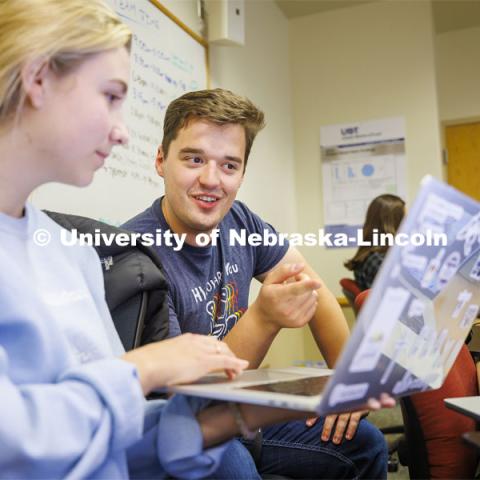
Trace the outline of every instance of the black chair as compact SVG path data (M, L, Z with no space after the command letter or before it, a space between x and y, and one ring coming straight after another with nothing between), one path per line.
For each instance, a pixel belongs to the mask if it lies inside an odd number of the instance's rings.
M141 292L111 311L111 315L118 334L126 351L128 351L140 346L142 334L144 328L147 309L148 297L147 292Z
M126 350L130 350L143 344L168 338L168 286L160 260L152 248L134 243L130 245L118 245L114 242L106 243L103 238L101 244L95 246L101 262L104 277L105 299L112 316L115 327ZM75 230L79 234L93 234L99 232L104 233L109 236L118 234L129 235L129 232L86 217L46 211L47 215L64 228L71 231Z
M416 412L410 397L405 397L399 400L405 425L405 443L400 445L399 451L399 459L401 464L408 467L410 479L426 479L430 478L430 474L428 460L428 454L422 428L418 422L413 420L417 418ZM411 451L409 453L409 444Z

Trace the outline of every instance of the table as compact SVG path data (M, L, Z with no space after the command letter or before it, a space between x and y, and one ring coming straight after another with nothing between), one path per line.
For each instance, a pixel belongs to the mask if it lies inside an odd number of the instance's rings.
M480 396L472 396L468 397L448 398L444 400L446 407L465 415L471 417L477 421L480 421ZM478 449L480 449L480 432L474 431L465 433L461 436L466 442L474 446Z
M466 397L448 398L444 400L446 407L468 416L473 418L477 421L480 421L480 396L469 396L471 397Z

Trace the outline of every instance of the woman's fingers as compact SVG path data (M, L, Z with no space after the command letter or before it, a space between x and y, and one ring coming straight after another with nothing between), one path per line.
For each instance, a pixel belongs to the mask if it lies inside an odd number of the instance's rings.
M207 352L213 354L223 354L235 356L231 350L227 344L222 341L217 339L216 337L203 335L195 335L199 343L204 346Z
M222 354L217 354L215 355L210 355L208 359L208 366L210 371L227 370L231 371L231 373L238 374L247 368L249 362L245 360L234 357L234 356Z
M211 336L199 336L202 347L203 353L206 356L208 372L214 371L225 370L225 372L229 378L233 378L248 367L248 361L236 357L227 344Z

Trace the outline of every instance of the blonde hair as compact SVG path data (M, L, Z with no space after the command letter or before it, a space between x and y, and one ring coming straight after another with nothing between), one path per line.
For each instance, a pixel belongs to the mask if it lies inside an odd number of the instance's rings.
M25 93L22 88L21 71L24 64L37 59L44 59L55 72L62 74L69 72L81 63L88 56L105 50L123 47L130 48L131 33L128 27L119 20L115 13L100 0L0 0L0 123L4 122L8 117L20 111L25 99Z
M171 102L166 111L164 121L162 147L165 156L167 156L170 144L176 137L179 131L188 124L189 120L200 119L209 121L218 125L231 124L239 124L244 128L246 141L245 168L253 142L258 132L265 126L264 115L249 99L235 94L228 90L218 88L214 89L197 91L187 93Z

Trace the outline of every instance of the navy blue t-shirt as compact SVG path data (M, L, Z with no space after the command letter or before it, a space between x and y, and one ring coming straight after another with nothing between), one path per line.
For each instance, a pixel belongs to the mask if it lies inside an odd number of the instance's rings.
M242 202L235 201L232 207L219 225L219 236L216 246L198 247L184 244L182 249L175 251L175 246L155 245L155 250L159 254L169 282L169 314L170 328L169 337L189 332L212 335L222 339L241 317L248 307L249 288L252 278L270 270L283 258L289 247L287 240L279 241L277 233L274 228L248 209ZM125 223L123 227L134 232L154 234L159 228L164 232L170 229L161 210L161 199L157 199L150 207ZM243 229L246 235L257 233L263 237L265 231L277 236L276 245L241 245L237 237L232 236L231 231L241 232Z

